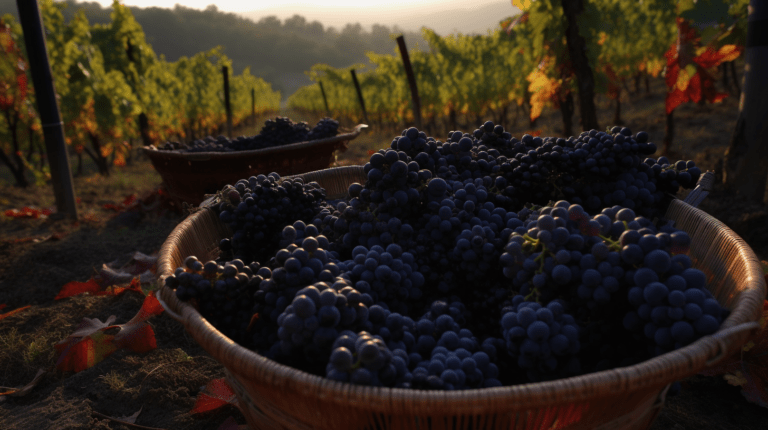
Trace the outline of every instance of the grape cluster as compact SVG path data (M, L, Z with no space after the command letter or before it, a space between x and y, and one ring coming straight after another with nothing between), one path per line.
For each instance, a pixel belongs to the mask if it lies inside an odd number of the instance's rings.
M192 255L185 259L184 266L176 269L173 275L166 278L166 285L175 288L177 297L181 300L195 299L200 307L200 311L223 333L237 342L248 344L247 333L254 301L253 295L258 289L262 280L271 276L271 270L256 263L246 265L238 258L221 266L215 261L209 261L204 264Z
M580 350L579 328L573 316L566 313L561 303L557 301L551 301L545 307L538 303L525 301L524 296L518 295L513 300L513 306L506 308L501 319L501 324L508 354L516 360L519 368L525 371L530 381L539 381L577 375L580 371L580 363L577 355Z
M295 123L287 117L278 117L267 120L257 136L240 136L231 140L223 135L217 137L207 136L202 139L197 139L186 145L175 142L167 142L158 148L162 150L182 150L186 152L229 152L264 149L294 143L317 140L336 136L338 132L339 122L330 118L322 118L312 130L306 122Z
M396 355L388 349L381 337L376 336L364 331L356 333L352 331L345 331L333 342L333 349L327 366L325 375L328 379L352 383L358 385L383 386L396 386L405 387L411 376L407 369L406 360L400 355Z
M412 127L393 139L389 148L374 152L364 167L366 181L349 185L347 198L329 202L319 185L269 174L241 180L219 192L220 203L214 208L234 233L220 242L220 260L204 264L191 260L166 281L183 301L197 299L204 316L234 334L237 341L272 359L331 379L364 385L440 390L470 389L548 380L636 363L690 343L717 330L727 313L707 291L703 274L693 268L687 255L691 237L659 219L669 198L682 187L693 187L701 173L692 162L648 158L655 150L646 133L618 127L603 132L592 130L567 139L524 135L519 140L489 120L472 133L450 131L444 143ZM287 133L286 122L275 121L269 133Z
M658 249L645 254L644 267L635 271L634 278L635 286L630 289L628 299L633 310L626 314L623 320L624 327L632 333L643 334L652 349L655 356L689 344L702 336L712 334L716 331L728 313L706 289L706 277L702 271L691 267L691 262L687 255L678 255L673 258L666 252Z
M234 233L231 238L222 239L220 249L225 252L232 251L235 257L245 261L263 261L274 252L274 248L280 241L280 236L284 226L300 220L310 220L315 216L326 193L315 181L305 185L302 179L281 178L276 172L239 181L232 187L227 187L220 193L222 202L217 207L220 220L231 228Z
M308 135L308 141L316 140L333 137L337 135L339 127L339 122L331 118L326 117L322 119L318 122L316 126L311 129Z
M279 342L275 344L270 352L273 358L283 361L295 361L299 359L307 363L318 363L325 365L331 351L331 346L342 331L359 329L367 323L369 311L362 294L353 288L341 277L331 284L326 282L318 282L297 291L291 304L287 306L277 319L278 329L277 333Z
M370 294L374 301L387 303L388 308L392 311L407 314L413 305L418 304L423 294L422 290L425 280L423 276L414 265L414 257L409 253L403 253L402 248L396 244L389 244L386 249L376 245L369 250L362 246L358 246L353 250L352 259L342 264L345 272L341 275L350 282L360 292Z

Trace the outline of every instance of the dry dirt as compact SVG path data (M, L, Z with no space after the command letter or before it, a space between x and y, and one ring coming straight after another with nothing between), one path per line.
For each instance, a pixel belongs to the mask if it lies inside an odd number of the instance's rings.
M129 416L142 409L135 424L162 429L217 429L230 416L242 425L245 421L237 409L231 405L202 416L189 415L199 391L209 380L224 377L223 368L188 336L181 325L164 313L149 320L156 334L158 348L145 354L119 351L90 369L75 374L55 371L56 355L53 344L71 334L84 317L104 320L115 314L117 323L126 322L140 309L143 297L131 291L119 296L79 296L57 301L53 299L67 281L87 281L98 267L134 252L156 253L174 227L183 219L183 214L171 209L118 214L102 208L105 203L118 203L129 194L147 195L162 183L147 160L136 160L133 166L120 168L108 179L91 176L75 179L82 221L14 219L0 215L0 303L8 306L3 312L31 304L28 310L0 321L0 387L25 386L41 368L49 371L27 396L0 398L0 429L15 430L40 429L129 429L124 425L94 416L94 412L113 417ZM652 429L764 429L768 421L768 410L746 402L738 387L729 386L721 377L696 376L684 381L681 393L670 398ZM682 159L693 159L704 169L715 169L724 152L736 120L738 101L734 96L717 105L684 105L676 111L677 138L672 148ZM768 208L764 205L749 205L724 190L719 184L701 207L731 227L751 245L761 260L768 260ZM635 131L647 130L655 142L661 143L664 131L662 83L654 81L653 96L637 95L624 100L623 122ZM50 186L20 189L0 184L0 210L30 206L54 206ZM339 164L358 164L368 149L387 146L392 134L363 136L340 158ZM551 112L537 122L544 135L561 135L559 114ZM610 101L599 100L601 122L606 123L614 116ZM530 129L522 126L507 126L517 136ZM38 242L19 239L49 238Z

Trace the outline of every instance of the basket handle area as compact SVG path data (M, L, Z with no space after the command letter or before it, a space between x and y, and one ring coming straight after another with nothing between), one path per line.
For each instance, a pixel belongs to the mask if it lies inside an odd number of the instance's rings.
M711 367L717 364L724 359L730 356L734 352L730 350L734 344L741 345L745 343L747 339L751 338L757 335L761 327L760 323L754 321L742 323L732 327L727 328L712 335L712 339L715 341L716 347L713 354L707 357L705 363L707 367ZM734 342L738 339L743 339L743 342Z

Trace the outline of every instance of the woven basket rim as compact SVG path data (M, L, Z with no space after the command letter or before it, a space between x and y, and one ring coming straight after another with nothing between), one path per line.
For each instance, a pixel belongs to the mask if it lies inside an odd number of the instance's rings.
M759 327L756 316L749 320L737 320L738 316L732 312L716 333L703 337L684 347L644 361L635 365L615 368L557 380L489 388L446 391L380 387L354 386L355 393L363 399L376 403L399 399L418 404L426 408L446 408L445 402L452 402L449 406L457 412L469 409L475 410L490 399L512 401L521 407L543 406L548 394L567 398L570 402L590 400L596 393L606 395L656 386L662 387L675 380L692 375L728 356L733 348L734 339L754 334ZM158 279L162 304L170 314L181 321L194 337L195 333L188 327L193 326L213 331L215 335L209 338L220 347L215 349L234 348L235 354L246 359L240 361L245 365L230 371L242 375L255 375L269 369L270 385L279 385L300 383L304 390L321 390L325 396L346 396L350 390L350 384L331 380L271 360L232 341L214 327L192 305L177 300L173 291L164 286L164 279L176 269L170 266L168 273L161 273ZM753 279L750 275L743 283L757 283L760 287L741 291L741 297L765 296L766 287L764 278ZM170 236L177 237L206 214L205 210L191 215L176 228ZM744 243L748 267L759 263L753 251ZM681 205L702 214L708 214L675 198L670 207ZM163 255L168 253L173 244L168 239L161 250L159 263L163 264ZM704 358L702 365L694 369L687 364L692 357ZM713 217L709 216L713 222L741 240L732 230ZM658 369L674 369L676 373L661 375ZM222 360L214 356L223 366L228 367ZM322 172L333 169L325 169L314 173Z
M260 156L277 152L296 150L333 143L344 142L354 139L359 136L363 129L367 128L368 124L358 124L349 132L328 138L301 142L254 150L237 151L227 152L187 152L180 150L160 150L153 146L145 146L141 148L147 156L163 156L167 158L174 158L192 161L202 161L213 159L225 160L231 158L240 158L246 156Z

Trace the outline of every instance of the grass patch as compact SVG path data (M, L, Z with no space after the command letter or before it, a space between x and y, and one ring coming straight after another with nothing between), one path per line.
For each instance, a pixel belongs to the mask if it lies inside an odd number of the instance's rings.
M123 391L130 377L122 372L113 370L105 374L98 377L104 384L108 386L110 390L115 391Z
M11 328L0 335L0 371L5 375L17 374L30 372L33 373L39 368L44 368L49 366L55 362L56 351L53 344L59 340L54 335L42 333L28 334L21 333L15 328Z

